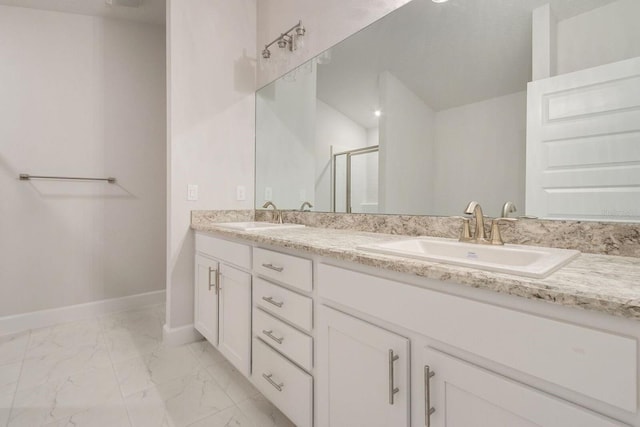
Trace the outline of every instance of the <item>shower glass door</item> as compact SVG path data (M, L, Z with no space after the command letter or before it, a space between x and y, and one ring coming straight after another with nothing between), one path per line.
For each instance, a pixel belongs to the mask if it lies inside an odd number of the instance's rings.
M333 196L333 212L356 213L377 213L378 209L378 146L372 146L337 153L333 155L333 186L332 190Z

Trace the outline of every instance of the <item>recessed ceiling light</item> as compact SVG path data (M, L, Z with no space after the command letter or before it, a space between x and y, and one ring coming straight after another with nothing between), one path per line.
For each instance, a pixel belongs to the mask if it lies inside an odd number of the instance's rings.
M380 117L381 115L381 110L376 110L375 109L374 114L376 117Z

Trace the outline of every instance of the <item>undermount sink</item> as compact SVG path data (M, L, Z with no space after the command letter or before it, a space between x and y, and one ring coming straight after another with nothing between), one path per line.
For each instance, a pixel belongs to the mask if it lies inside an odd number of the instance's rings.
M455 265L542 279L579 256L580 251L552 248L505 244L504 246L498 245L485 245L470 243L465 243L452 239L422 237L358 246L359 250Z
M252 231L261 230L280 229L303 228L306 226L301 224L282 223L284 224L277 223L261 222L251 221L249 222L239 222L217 223L216 226L220 227L233 229L243 231Z

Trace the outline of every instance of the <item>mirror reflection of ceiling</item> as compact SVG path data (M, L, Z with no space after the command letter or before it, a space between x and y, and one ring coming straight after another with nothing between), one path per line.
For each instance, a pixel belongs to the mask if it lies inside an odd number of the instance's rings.
M0 0L0 5L30 8L91 16L97 16L114 19L121 19L144 23L164 25L166 12L166 0L111 0L110 6L106 0Z
M340 48L332 51L330 61L318 66L318 98L366 128L377 127L377 118L371 113L378 109L378 77L381 72L387 70L400 80L434 110L438 111L472 103L524 90L527 82L531 81L531 13L539 6L549 3L556 18L562 20L614 2L616 0L452 0L438 5L430 0L414 0L401 8L402 13L392 13L341 43Z

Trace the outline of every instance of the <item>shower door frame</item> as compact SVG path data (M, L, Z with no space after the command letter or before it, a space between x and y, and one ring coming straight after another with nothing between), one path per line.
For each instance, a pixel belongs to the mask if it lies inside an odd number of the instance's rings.
M346 213L352 213L351 200L351 158L354 156L372 153L375 152L379 152L379 145L372 146L349 150L332 154L332 170L332 212L336 213L336 187L337 175L336 160L337 156L346 155L346 194L345 199Z

